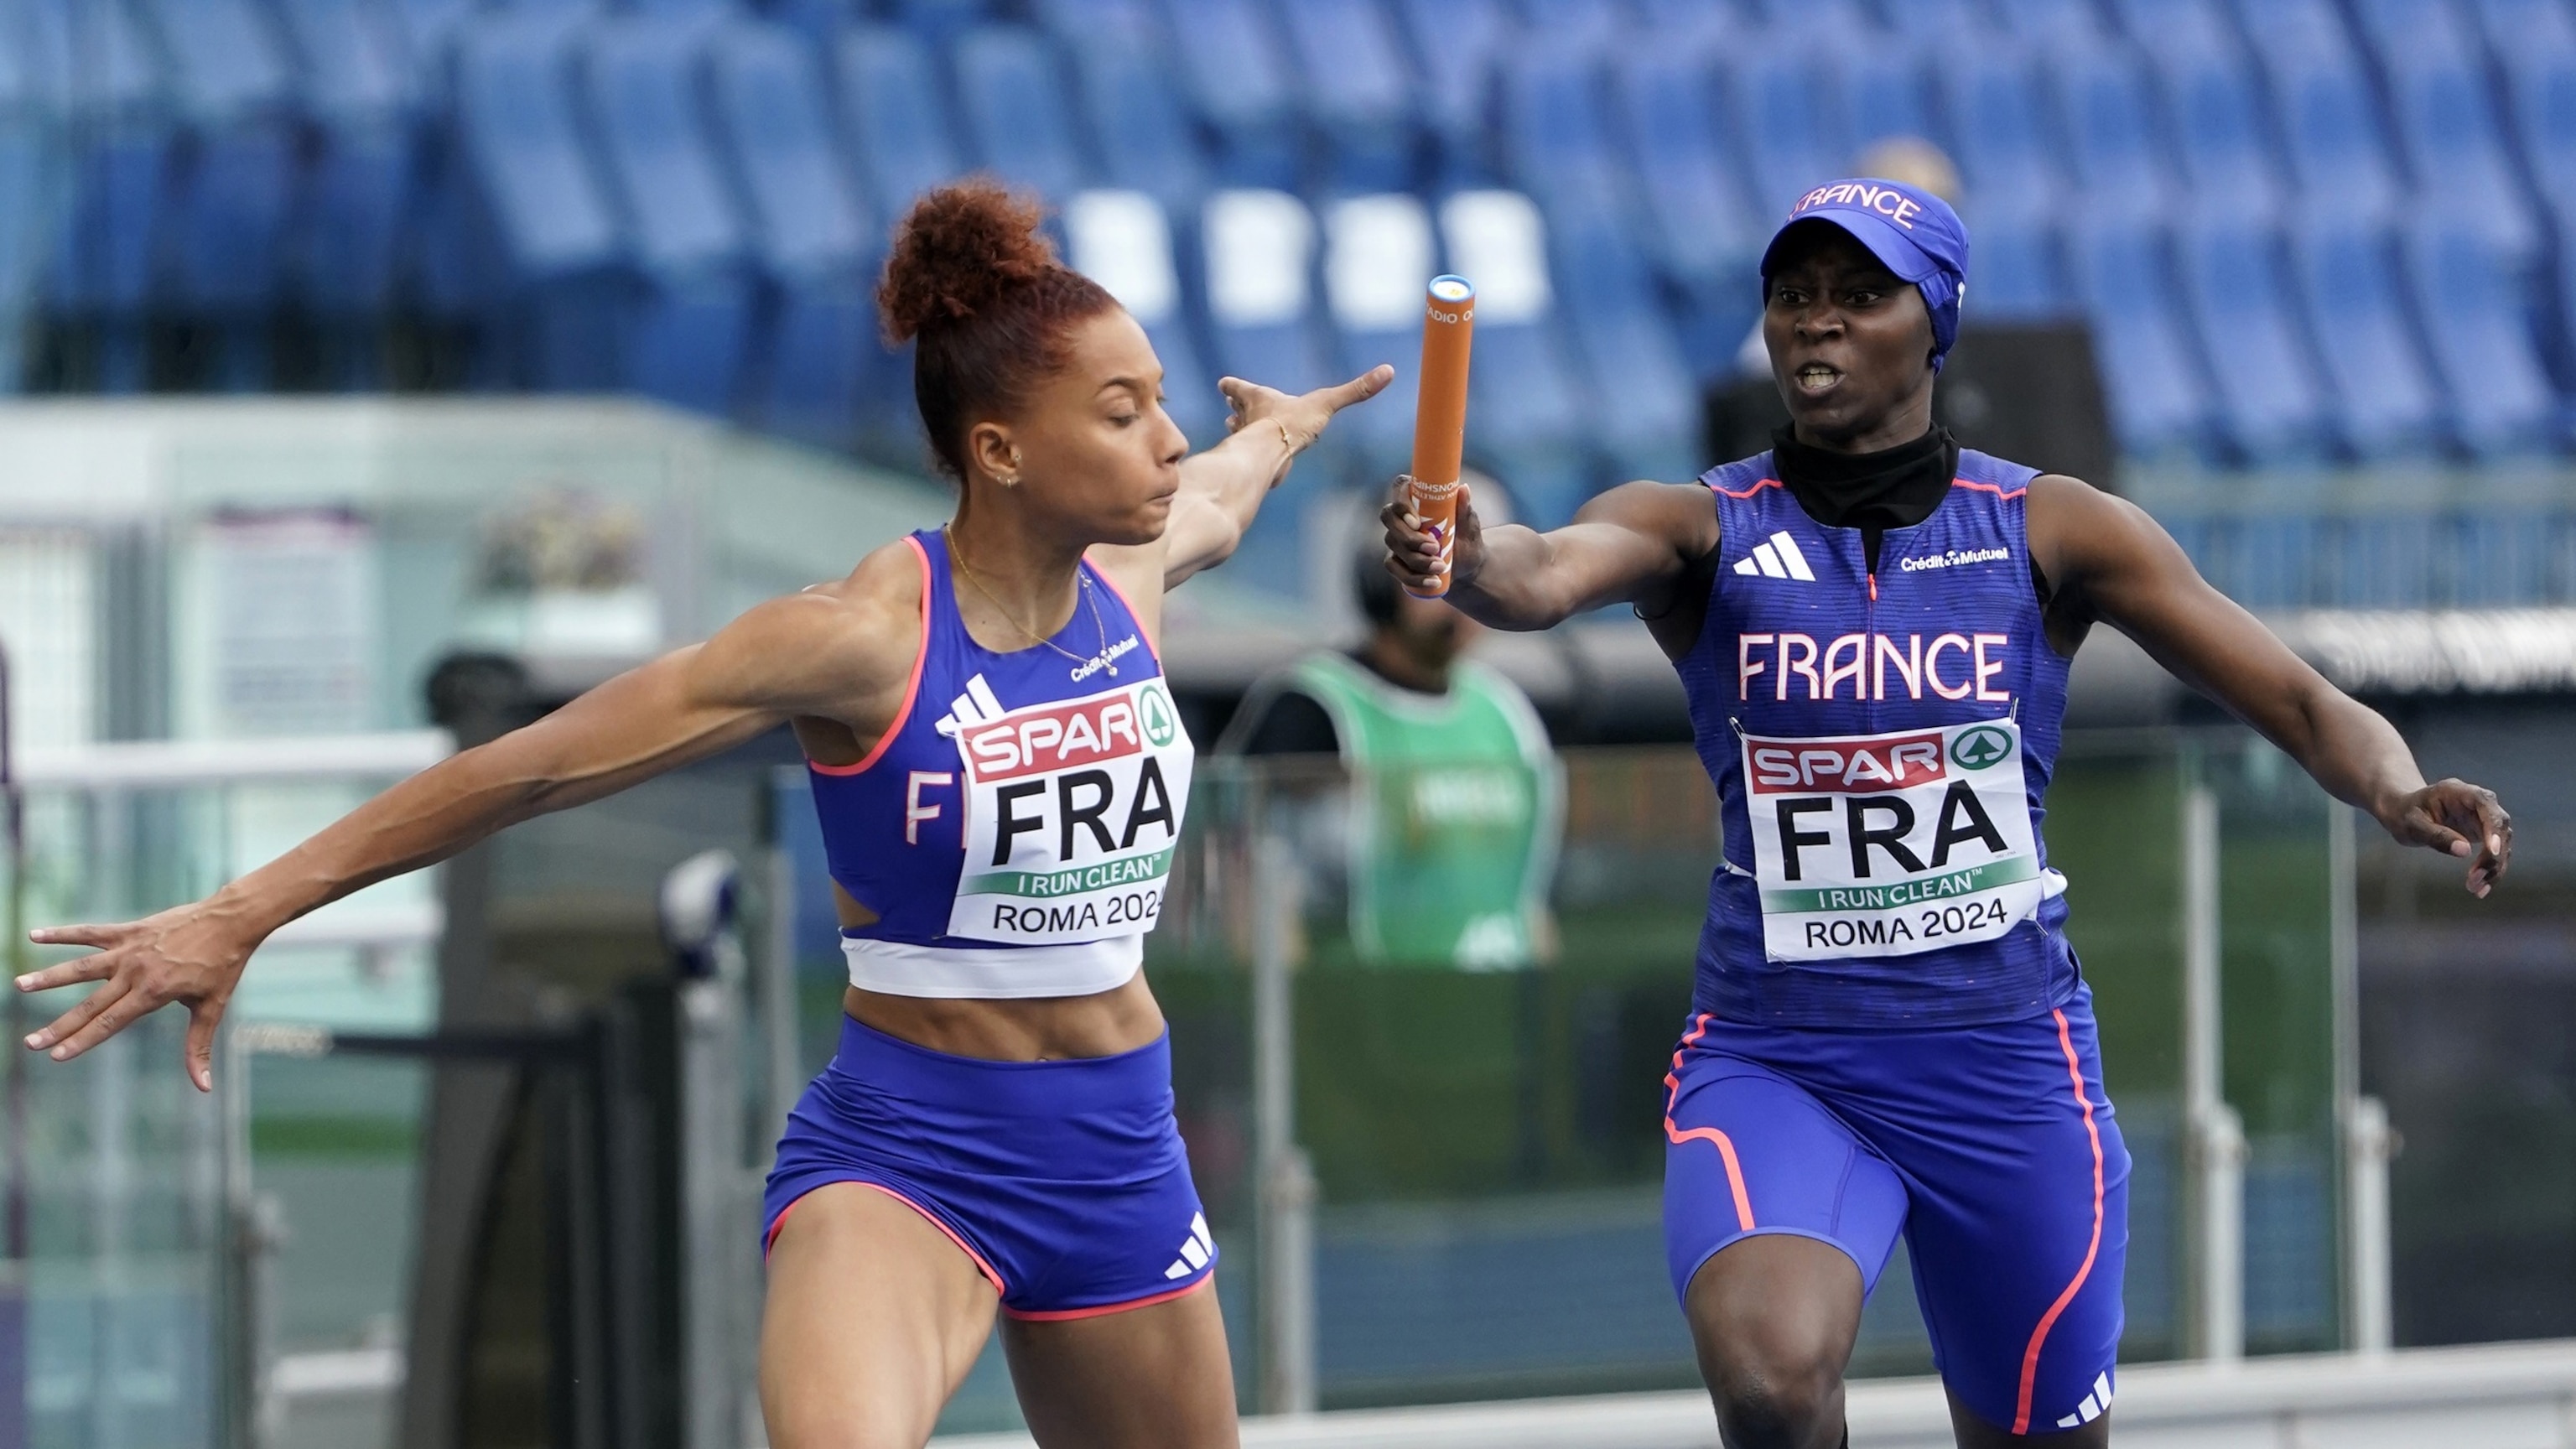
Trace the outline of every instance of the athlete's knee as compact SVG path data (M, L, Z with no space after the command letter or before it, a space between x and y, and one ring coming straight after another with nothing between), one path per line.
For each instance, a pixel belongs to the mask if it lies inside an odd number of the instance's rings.
M1824 1355L1776 1357L1745 1353L1710 1375L1710 1389L1725 1443L1732 1449L1830 1449L1841 1442L1843 1427L1843 1388L1840 1364Z

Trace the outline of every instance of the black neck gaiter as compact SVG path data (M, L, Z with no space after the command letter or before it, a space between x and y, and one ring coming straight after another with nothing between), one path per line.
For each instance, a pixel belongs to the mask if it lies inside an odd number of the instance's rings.
M1873 453L1855 454L1833 452L1800 443L1785 427L1774 434L1774 458L1780 480L1812 520L1829 527L1852 527L1862 530L1867 564L1874 574L1884 530L1914 526L1928 518L1946 496L1956 474L1960 447L1945 429L1935 427L1915 441Z

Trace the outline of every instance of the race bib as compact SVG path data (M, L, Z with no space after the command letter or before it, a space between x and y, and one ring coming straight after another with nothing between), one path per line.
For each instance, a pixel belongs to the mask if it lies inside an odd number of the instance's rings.
M1187 800L1193 753L1163 681L1150 679L1084 698L1026 707L962 728L957 737L966 783L965 860L947 932L953 936L1018 944L1076 943L1139 933L1158 918Z
M1742 737L1743 765L1767 958L1780 961L1896 956L1999 938L2034 911L2049 890L2039 864L2026 796L2018 725L2002 720L1881 735L1795 738Z

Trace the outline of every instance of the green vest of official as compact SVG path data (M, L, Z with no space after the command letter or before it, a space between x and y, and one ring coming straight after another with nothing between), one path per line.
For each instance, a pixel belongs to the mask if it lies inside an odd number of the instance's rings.
M1350 926L1354 948L1362 961L1500 971L1535 965L1553 943L1546 897L1562 829L1562 773L1540 721L1520 688L1497 672L1468 660L1453 665L1444 697L1399 689L1341 654L1316 654L1290 667L1282 684L1312 697L1330 716L1352 784L1349 878Z

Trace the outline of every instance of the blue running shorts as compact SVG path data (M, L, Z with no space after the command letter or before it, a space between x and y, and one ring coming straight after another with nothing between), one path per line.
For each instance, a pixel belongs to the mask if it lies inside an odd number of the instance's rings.
M2129 1159L2103 1089L2089 990L2080 986L2063 1007L2010 1023L1916 1031L1841 1031L1738 1024L1694 1015L1667 1075L1665 1224L1670 1272L1678 1295L1717 1251L1752 1234L1808 1236L1844 1250L1872 1291L1901 1230L1907 1237L1917 1292L1939 1370L1949 1390L1982 1418L2017 1435L2078 1427L2109 1407L2120 1331Z
M803 1195L827 1184L853 1182L903 1201L957 1243L998 1290L1004 1312L1029 1321L1080 1318L1145 1306L1180 1296L1208 1280L1217 1258L1174 1119L1168 1036L1122 1055L1025 1063L973 1059L928 1050L844 1018L838 1053L792 1111L764 1192L764 1249Z

